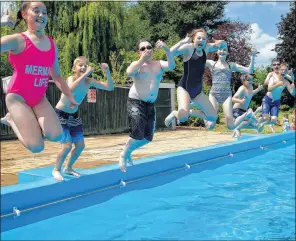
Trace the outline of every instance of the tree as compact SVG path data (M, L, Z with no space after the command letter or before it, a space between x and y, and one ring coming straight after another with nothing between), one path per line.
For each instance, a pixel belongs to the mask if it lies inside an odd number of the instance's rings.
M65 76L71 73L72 65L74 59L79 56L86 56L90 61L96 65L101 62L105 62L109 63L109 56L111 52L117 50L121 40L123 17L123 3L119 2L82 2L75 1L71 2L67 2L45 1L49 15L48 23L45 30L48 35L53 37L59 50L59 59L61 71ZM1 75L12 75L12 68L7 68L7 71L2 72L2 66L9 66L6 53L1 56ZM25 25L23 21L17 27L15 32L21 32L25 30ZM20 2L11 3L11 9L20 9ZM12 34L14 30L6 30L7 34ZM16 10L13 13L15 19Z
M139 15L141 20L148 20L150 23L150 35L151 41L155 42L159 39L175 42L184 37L188 31L194 28L199 28L201 27L213 29L217 27L217 23L221 21L224 13L224 6L228 3L224 2L206 2L184 1L172 1L168 2L154 1L149 2L141 1L133 7L135 7Z
M296 36L296 4L295 2L291 2L290 7L290 12L285 16L281 16L281 21L277 24L279 35L279 37L280 43L276 45L275 50L277 52L278 56L282 61L286 62L289 66L295 70L296 68L296 50L295 46L296 46L295 42Z
M92 62L96 64L102 62L109 62L109 56L112 51L116 50L121 37L123 18L123 4L119 2L46 2L49 14L49 19L47 27L47 31L55 40L59 49L61 62L60 60L61 68L64 74L69 73L71 70L73 60L77 57L82 55L88 58Z

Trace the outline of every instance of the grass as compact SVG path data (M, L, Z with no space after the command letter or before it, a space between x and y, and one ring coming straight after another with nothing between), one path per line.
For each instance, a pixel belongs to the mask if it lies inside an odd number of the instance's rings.
M218 132L227 132L232 133L233 131L227 129L227 127L225 121L224 115L223 113L219 113L220 121L220 123L215 125L217 126L215 128L213 131ZM287 112L280 111L279 116L279 120L281 124L284 115L287 114L288 114L290 122L292 121L292 109L289 111L285 111ZM283 127L281 126L275 125L273 126L276 132L276 133L280 133L283 131ZM263 132L260 134L270 134L272 133L268 126L265 126ZM243 129L242 128L241 133L247 133L256 134L255 130L249 130Z

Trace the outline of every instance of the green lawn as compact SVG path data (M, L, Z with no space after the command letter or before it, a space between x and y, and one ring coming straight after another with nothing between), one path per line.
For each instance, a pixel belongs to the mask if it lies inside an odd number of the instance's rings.
M232 133L232 131L228 130L226 126L224 115L223 113L219 113L220 121L220 123L216 125L216 128L212 131L221 132L227 132ZM290 122L292 121L292 110L288 111L285 112L281 111L280 110L279 119L280 123L282 122L283 116L284 114L288 114ZM278 133L279 133L283 131L283 130L282 126L275 125L273 126L277 134ZM267 126L265 126L263 132L260 134L270 134L272 133L269 127ZM256 134L256 131L254 130L247 130L243 129L242 128L241 133L247 133Z

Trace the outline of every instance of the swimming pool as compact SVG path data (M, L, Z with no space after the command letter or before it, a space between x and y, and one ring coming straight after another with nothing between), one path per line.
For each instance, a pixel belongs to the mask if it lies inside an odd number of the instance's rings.
M175 239L190 240L227 240L282 239L288 240L295 238L295 134L288 133L266 137L260 137L238 143L206 148L202 150L209 156L216 151L221 154L215 158L205 159L201 162L197 162L202 152L194 152L196 162L188 158L182 162L188 164L186 168L175 167L166 171L134 178L127 178L125 187L108 188L101 192L94 192L90 194L27 212L16 218L9 217L1 219L2 225L10 226L6 231L1 233L1 239L60 240L68 239L83 240L138 240L142 239L153 240ZM13 222L25 222L20 219L32 219L32 216L41 216L58 210L62 210L53 217L13 229ZM181 152L179 161L189 152ZM222 155L231 150L234 155ZM148 163L154 162L150 159Z

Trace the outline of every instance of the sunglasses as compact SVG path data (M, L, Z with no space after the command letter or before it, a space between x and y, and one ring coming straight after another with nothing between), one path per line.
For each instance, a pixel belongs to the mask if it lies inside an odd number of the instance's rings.
M271 64L274 66L280 66L280 63L276 63L278 64Z
M145 47L146 46L144 46L139 49L141 51L145 51L145 49L150 50L152 49L152 46L149 45Z

